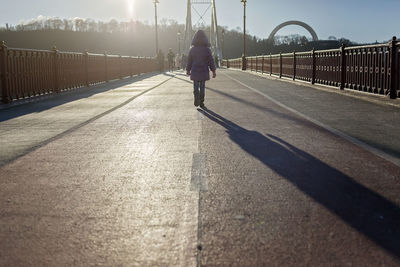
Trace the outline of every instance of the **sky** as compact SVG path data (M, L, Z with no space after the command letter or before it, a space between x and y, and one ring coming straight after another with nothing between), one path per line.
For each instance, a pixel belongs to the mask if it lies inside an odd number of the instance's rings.
M300 20L311 26L316 32L320 39L326 39L330 36L343 37L359 43L379 42L389 40L393 36L400 36L400 26L399 22L400 8L400 0L266 0L247 0L247 29L249 34L262 38L267 38L272 30L281 23L290 20ZM0 5L2 9L0 20L0 26L5 26L5 22L14 25L22 21L28 21L39 16L66 18L72 18L76 17L107 21L114 18L120 21L137 20L154 24L154 5L152 0L69 0L65 1L53 0L0 0ZM226 26L230 29L243 29L243 4L238 0L216 0L218 25ZM186 20L187 0L159 0L158 9L159 21L163 18L175 20L183 24ZM310 36L308 32L299 26L287 26L278 32L278 35L299 34ZM199 17L193 9L193 25L197 22ZM204 6L196 5L196 9L201 15L204 10ZM210 16L206 16L205 20L208 25Z

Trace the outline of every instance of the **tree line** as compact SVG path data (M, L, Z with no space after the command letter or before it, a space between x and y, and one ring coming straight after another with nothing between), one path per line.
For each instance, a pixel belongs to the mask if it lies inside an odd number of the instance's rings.
M77 31L78 32L101 32L105 33L122 32L127 32L131 30L137 25L134 24L139 23L132 20L127 22L120 22L115 19L111 19L111 20L107 22L101 21L97 21L89 18L85 19L76 17L67 19L53 18L52 17L48 18L41 16L37 17L39 18L26 22L22 22L15 26L11 25L6 25L6 27L0 27L0 31L29 31L52 30Z
M154 25L133 20L120 22L114 19L107 22L80 18L66 19L38 17L38 19L12 26L0 27L0 40L6 41L7 46L14 47L40 49L49 49L55 46L60 50L67 51L88 51L96 53L103 53L139 56L155 56L155 29ZM357 44L347 39L330 37L330 40L314 42L305 36L295 34L286 36L276 36L274 40L263 39L250 35L246 35L247 55L255 55L283 53L298 51L308 51L312 49L327 49L338 48L343 43L348 46ZM159 46L165 53L170 47L176 54L183 43L183 34L186 26L173 20L162 19L159 23ZM225 58L236 58L242 55L243 34L240 28L232 29L225 27L219 27L220 44ZM209 28L205 27L204 31L209 32Z

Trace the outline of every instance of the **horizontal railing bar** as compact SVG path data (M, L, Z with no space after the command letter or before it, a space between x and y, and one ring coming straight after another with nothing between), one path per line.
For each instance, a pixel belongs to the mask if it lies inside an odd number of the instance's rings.
M318 53L324 53L335 52L339 52L342 50L340 49L328 49L326 50L316 50L313 52Z
M6 48L9 50L16 51L25 52L23 51L30 52L42 52L51 53L54 51L50 50L45 50L33 49L17 48Z
M6 48L10 51L27 52L39 52L54 53L54 50L46 50L36 49L20 48L16 48L8 47ZM123 56L111 54L107 54L108 57L121 57L128 58L147 59L154 59L154 57L150 57L130 56ZM61 54L80 55L81 55L87 52L73 52L61 51L57 50L58 53ZM88 53L90 52L86 53L91 56L103 56L106 54L92 53Z
M312 55L312 51L307 51L305 52L296 52L296 55Z
M71 52L57 51L59 54L68 55L82 55L86 52L80 52L82 53L76 52ZM50 51L53 52L55 51Z
M88 55L91 56L104 56L105 54L91 53L88 52ZM107 54L107 56L108 56L108 55Z
M363 49L368 48L378 48L387 47L390 45L386 44L378 44L376 45L370 45L358 46L346 47L345 50Z
M54 50L45 50L35 49L15 48L8 48L10 47L6 48L10 51L25 52L33 52L50 53L54 53ZM131 56L125 56L113 55L107 54L107 57L112 57L110 58L116 57L114 58L119 57L137 59L154 59L153 57L149 57ZM67 55L81 55L86 53L87 52L74 52L58 51L58 50L56 51L60 54ZM106 54L91 53L87 53L90 56L103 56Z

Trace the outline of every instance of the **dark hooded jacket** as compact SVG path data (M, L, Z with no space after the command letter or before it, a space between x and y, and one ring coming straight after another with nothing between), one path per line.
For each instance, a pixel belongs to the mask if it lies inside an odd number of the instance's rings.
M192 42L192 47L189 52L187 65L186 70L191 72L191 80L198 81L203 81L210 80L209 70L214 71L216 70L215 64L210 48L210 44L203 30L198 30L195 35Z

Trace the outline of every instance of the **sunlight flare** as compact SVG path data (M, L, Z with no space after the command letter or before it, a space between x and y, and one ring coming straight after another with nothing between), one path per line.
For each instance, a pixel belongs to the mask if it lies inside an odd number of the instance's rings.
M135 0L126 0L127 6L127 10L130 18L132 18L133 17Z

